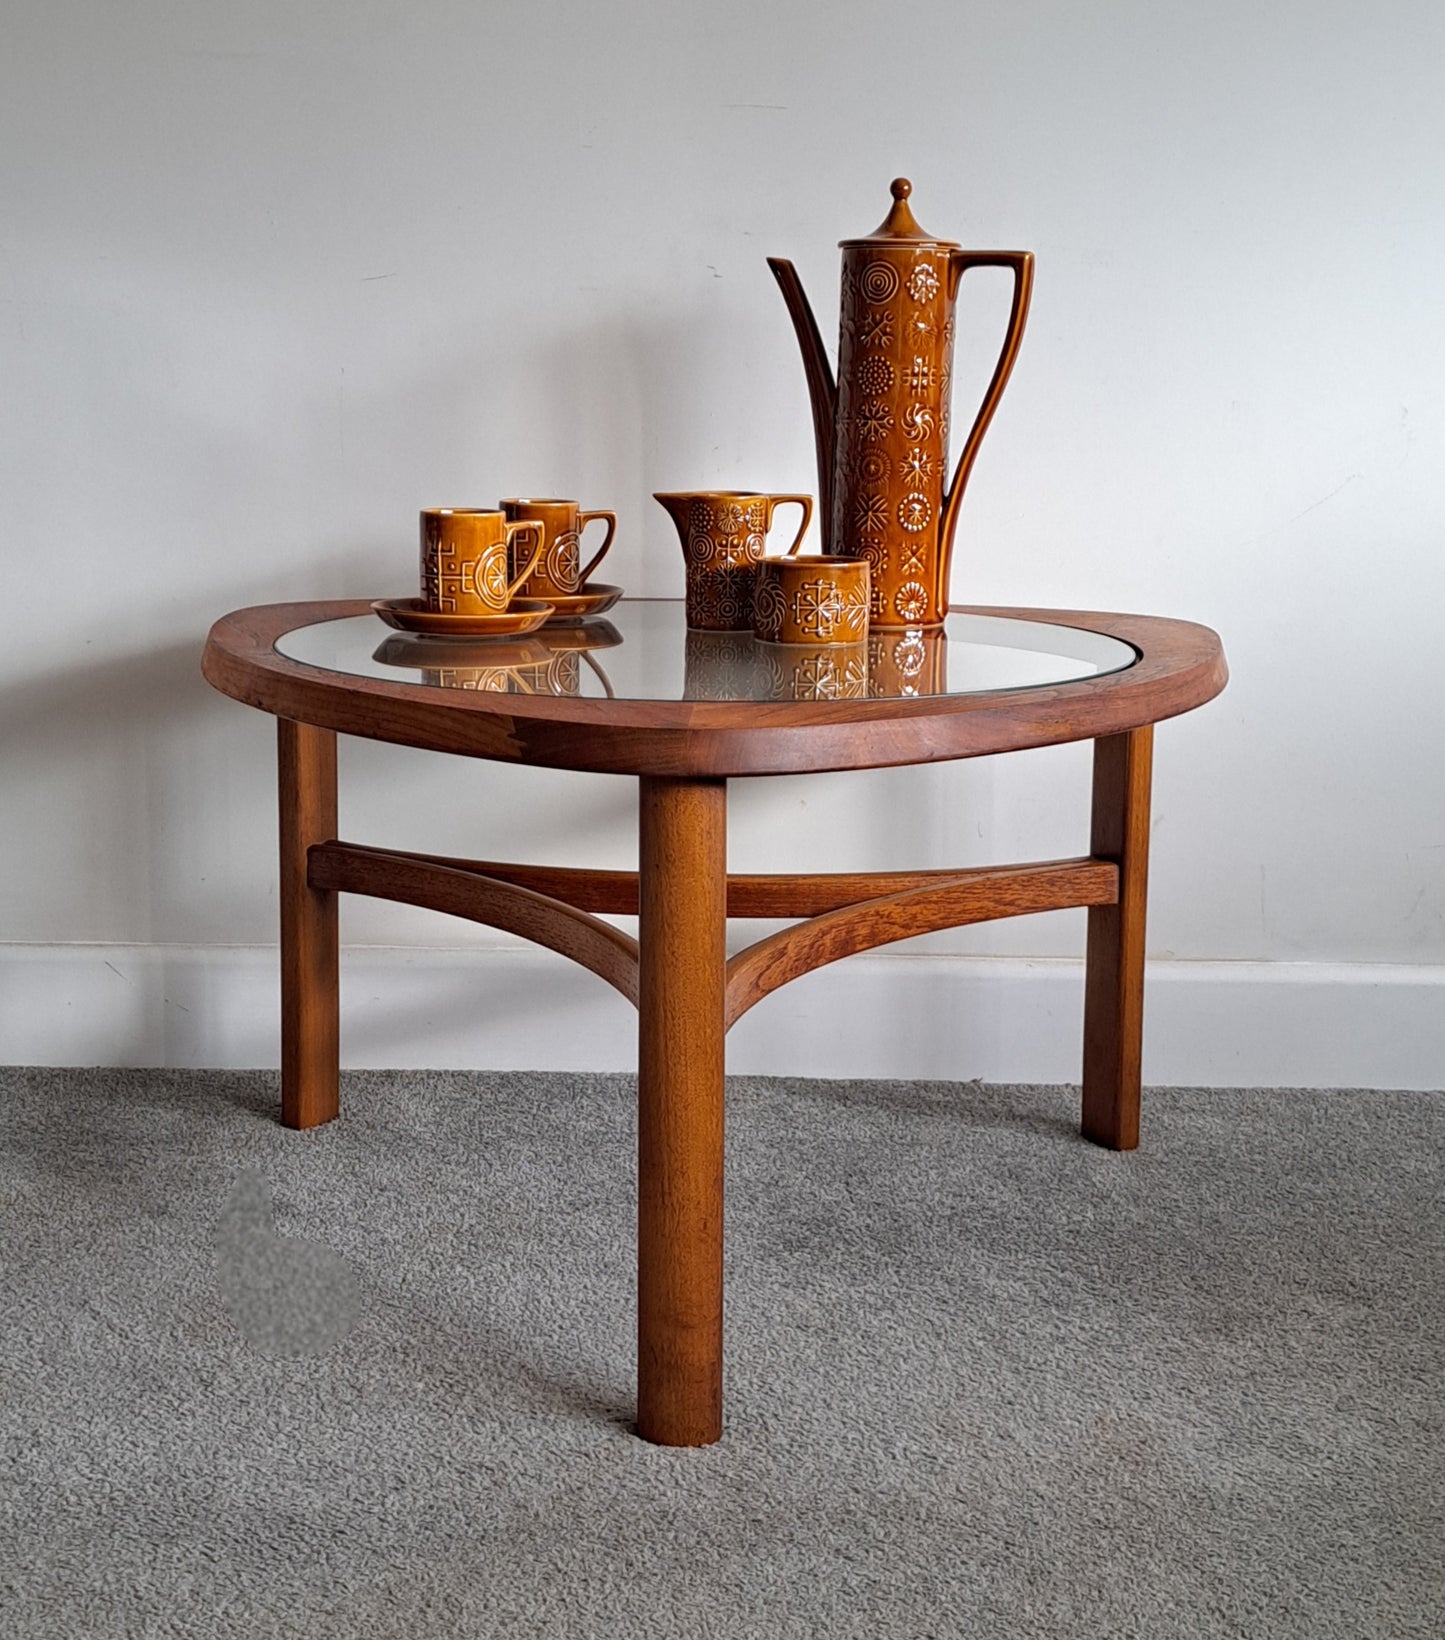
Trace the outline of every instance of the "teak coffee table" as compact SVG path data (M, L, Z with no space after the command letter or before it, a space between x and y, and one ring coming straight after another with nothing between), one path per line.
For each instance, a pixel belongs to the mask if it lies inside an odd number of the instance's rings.
M368 894L469 918L547 946L598 974L639 1008L638 1434L662 1445L695 1446L718 1440L722 1427L724 1036L741 1014L789 980L836 959L914 935L990 919L1069 907L1088 907L1081 1129L1091 1141L1122 1150L1138 1144L1152 725L1212 699L1228 678L1218 636L1194 623L1133 615L1015 609L959 609L939 634L875 632L865 654L754 644L750 636L686 632L680 602L625 600L603 624L542 630L540 644L459 646L389 634L364 601L293 603L239 610L212 627L202 669L215 688L279 718L283 1122L304 1129L338 1116L338 893ZM1094 740L1091 850L1079 858L971 869L820 875L729 875L725 859L728 778L874 768L980 756L1085 739ZM372 848L337 838L337 732L447 753L550 768L630 774L641 784L638 873L461 860ZM727 917L802 920L727 958ZM635 940L595 914L637 915Z

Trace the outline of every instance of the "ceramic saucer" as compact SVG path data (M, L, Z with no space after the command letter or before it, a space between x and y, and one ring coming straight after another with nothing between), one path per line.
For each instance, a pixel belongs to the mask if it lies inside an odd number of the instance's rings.
M599 583L591 583L578 592L570 595L548 594L548 600L555 612L547 619L551 625L602 614L613 607L624 595L621 587Z
M487 615L447 614L429 610L421 598L379 600L372 603L372 610L388 625L399 631L446 637L470 638L515 638L536 630L553 615L554 605L549 601L515 599L506 611Z

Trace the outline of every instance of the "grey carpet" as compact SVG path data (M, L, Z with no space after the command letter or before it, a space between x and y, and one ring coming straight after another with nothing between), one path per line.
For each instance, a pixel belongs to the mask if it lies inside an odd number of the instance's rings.
M726 1436L707 1451L661 1451L630 1435L633 1362L633 1111L628 1078L394 1073L348 1075L342 1122L305 1135L279 1127L272 1074L0 1071L0 1633L17 1636L311 1636L1090 1637L1438 1637L1444 1608L1445 1095L1162 1091L1147 1097L1143 1149L1111 1155L1077 1139L1072 1089L743 1080L730 1087Z

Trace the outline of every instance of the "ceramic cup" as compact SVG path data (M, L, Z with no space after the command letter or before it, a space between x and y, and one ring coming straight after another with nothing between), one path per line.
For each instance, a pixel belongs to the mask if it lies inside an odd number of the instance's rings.
M542 527L535 522L512 522L498 509L437 508L420 512L420 567L422 594L427 608L433 612L471 616L497 615L505 612L542 555L544 544ZM520 574L510 577L510 548L515 535L530 531L535 547Z
M815 645L863 643L869 632L870 567L867 560L822 555L801 557L765 557L757 564L753 609L753 631L758 638L771 643Z
M753 593L757 562L763 557L776 506L792 502L802 509L801 523L788 555L797 553L812 516L812 498L806 495L776 495L753 492L664 492L654 497L671 515L682 542L686 569L686 618L688 627L701 630L744 631L751 629Z
M576 501L561 499L509 498L499 504L509 521L537 524L543 531L544 547L542 557L520 587L520 596L545 600L557 596L572 596L582 590L612 545L616 529L616 513L606 510L581 511ZM607 529L602 544L584 568L580 568L580 539L587 525L594 520L606 520Z

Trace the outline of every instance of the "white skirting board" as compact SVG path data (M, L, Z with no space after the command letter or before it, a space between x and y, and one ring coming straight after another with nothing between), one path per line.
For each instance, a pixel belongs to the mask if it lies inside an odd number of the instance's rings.
M1083 973L1081 961L873 953L820 970L768 998L738 1024L729 1038L728 1067L733 1073L1054 1083L1079 1080ZM1154 1086L1445 1088L1445 966L1162 961L1148 965L1143 1079ZM107 945L0 945L0 1064L274 1068L279 1056L277 955L274 948ZM342 1064L353 1067L602 1070L635 1068L636 1019L630 1005L603 983L551 954L522 947L497 949L347 947L342 956Z

